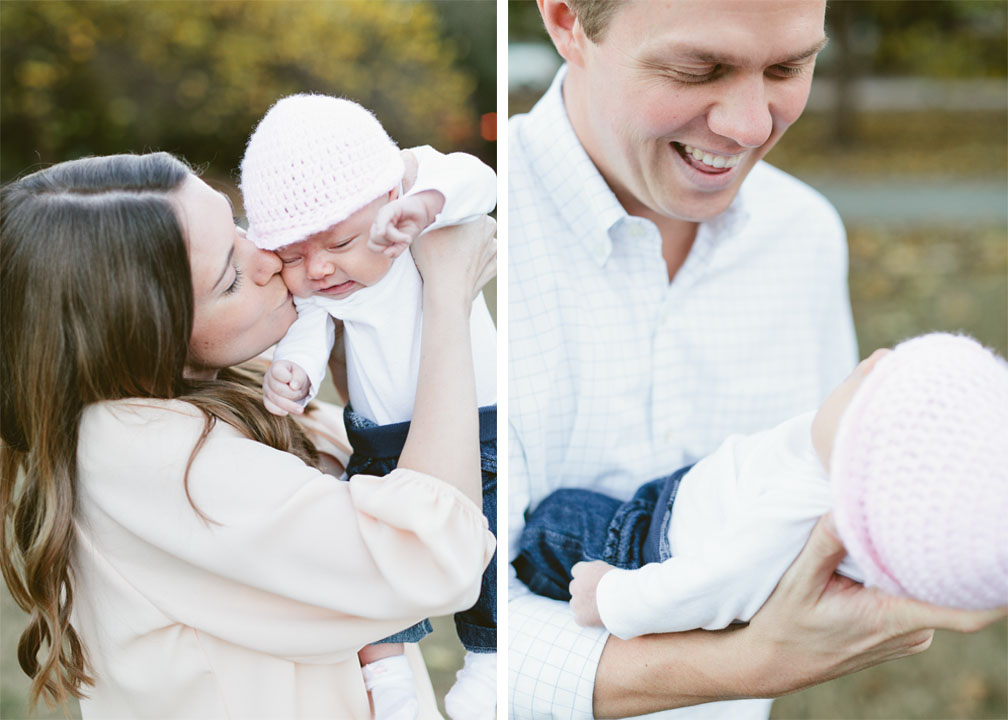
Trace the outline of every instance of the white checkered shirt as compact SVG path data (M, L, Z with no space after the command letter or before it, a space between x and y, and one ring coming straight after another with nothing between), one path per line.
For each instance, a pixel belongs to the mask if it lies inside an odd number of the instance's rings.
M841 221L832 206L813 189L763 162L753 169L728 211L700 226L689 256L670 284L661 252L661 236L651 220L627 215L577 140L562 104L562 68L549 91L529 114L513 117L509 125L509 534L512 560L526 512L560 487L588 487L626 500L645 481L664 475L711 452L730 433L753 433L813 407L853 368L857 353L847 287L847 246ZM607 633L576 626L566 604L535 596L514 578L509 585L510 711L515 718L591 718L594 677ZM767 717L767 701L744 701L724 717Z

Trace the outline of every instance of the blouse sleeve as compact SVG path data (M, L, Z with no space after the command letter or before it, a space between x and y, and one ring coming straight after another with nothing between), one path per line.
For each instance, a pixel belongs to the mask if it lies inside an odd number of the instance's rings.
M88 411L81 429L79 523L84 548L99 554L130 585L168 618L242 646L301 662L334 662L370 643L428 617L469 608L478 597L481 573L493 553L494 541L480 510L458 490L431 476L400 468L384 477L356 476L348 483L320 473L294 457L245 438L230 426L219 422L193 462L189 478L190 504L183 485L185 465L203 422L190 412L108 410L101 407Z
M475 156L459 152L443 154L428 146L410 148L418 160L417 178L406 195L410 195L432 189L441 192L445 199L444 207L427 230L463 223L493 211L496 204L496 190L497 178L495 172Z

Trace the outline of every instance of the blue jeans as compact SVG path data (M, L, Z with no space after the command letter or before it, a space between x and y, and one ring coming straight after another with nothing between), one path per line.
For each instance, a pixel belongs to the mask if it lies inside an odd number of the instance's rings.
M628 502L622 502L603 494L583 489L560 489L548 495L528 517L520 539L518 555L512 563L518 576L534 593L559 600L570 600L569 587L572 566L581 561L601 560L621 569L636 569L649 562L659 562L669 558L668 527L671 508L681 479L691 467L685 467L668 476L642 485Z
M344 411L344 420L349 440L354 451L347 466L347 477L362 474L383 476L395 468L409 429L409 422L379 426L347 406ZM496 551L482 577L480 594L476 604L471 608L454 616L457 633L464 647L469 651L479 653L496 652ZM496 536L497 495L496 420L496 405L479 408L479 434L481 449L483 511L488 520L491 532ZM428 619L378 642L416 642L433 631Z

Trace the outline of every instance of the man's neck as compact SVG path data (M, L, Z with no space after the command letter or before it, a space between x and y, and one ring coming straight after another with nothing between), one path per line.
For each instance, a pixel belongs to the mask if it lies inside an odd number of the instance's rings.
M566 111L575 134L588 155L625 210L631 215L647 218L655 223L662 238L662 255L667 267L668 277L670 284L684 263L689 253L697 233L698 223L666 216L655 212L638 200L625 188L614 182L612 175L593 151L591 142L585 143L585 136L589 131L584 120L586 108L580 106L576 99L584 97L583 93L567 92L568 84L577 83L577 76L569 71L564 83L562 96Z

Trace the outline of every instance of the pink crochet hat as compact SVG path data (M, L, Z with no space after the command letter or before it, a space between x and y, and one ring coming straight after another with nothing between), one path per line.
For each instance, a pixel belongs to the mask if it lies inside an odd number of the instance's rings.
M299 94L280 99L264 116L250 138L241 166L240 187L249 224L248 237L260 249L273 250L302 240L339 222L398 185L404 173L404 166L397 147L371 112L353 101L321 95Z
M971 609L982 609L1008 605L1008 364L970 338L936 333L905 341L877 362L853 397L840 422L831 458L835 521L845 548L865 573L866 585L936 604Z

